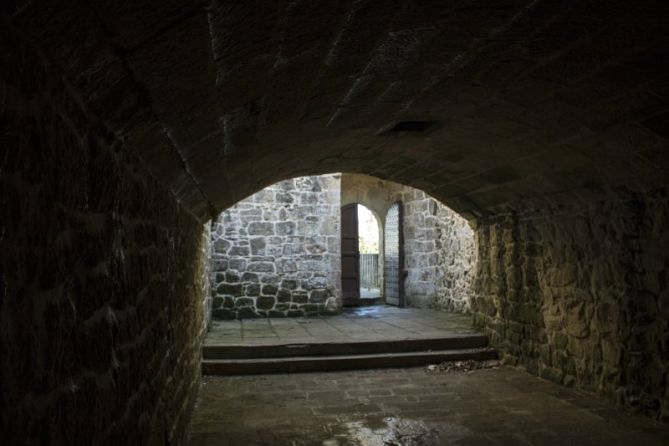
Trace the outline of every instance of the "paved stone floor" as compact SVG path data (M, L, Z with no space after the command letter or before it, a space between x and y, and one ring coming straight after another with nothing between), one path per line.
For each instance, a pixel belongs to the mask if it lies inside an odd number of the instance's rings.
M447 373L429 372L422 368L232 377L204 377L193 418L189 446L257 445L326 446L354 445L369 446L408 445L563 445L642 446L669 445L669 428L642 417L628 415L605 402L510 368Z
M347 309L340 315L309 318L291 318L249 319L222 321L213 321L204 345L294 343L324 342L340 342L370 340L394 340L428 338L437 338L457 334L477 333L472 329L470 319L464 315L411 308L401 308L380 305Z
M380 298L381 296L381 290L377 288L360 288L360 295L361 299L369 299Z

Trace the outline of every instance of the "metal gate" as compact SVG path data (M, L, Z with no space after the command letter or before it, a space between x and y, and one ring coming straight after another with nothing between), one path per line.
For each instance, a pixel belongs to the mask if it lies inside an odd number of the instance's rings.
M385 300L387 304L404 306L403 267L403 245L402 222L402 205L400 201L391 206L387 213L385 221L384 240L384 270Z
M360 284L361 288L374 289L380 289L379 270L379 254L364 254L360 253Z

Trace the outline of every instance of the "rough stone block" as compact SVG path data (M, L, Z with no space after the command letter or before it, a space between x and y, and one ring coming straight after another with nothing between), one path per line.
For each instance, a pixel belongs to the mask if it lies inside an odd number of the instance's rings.
M247 269L251 272L273 272L275 271L275 267L274 263L266 262L254 262L249 264Z
M274 222L253 222L248 225L247 231L249 235L260 235L267 236L274 235Z
M282 303L289 302L292 300L292 296L291 292L285 289L279 289L277 293L277 301Z
M277 294L278 290L278 288L274 285L263 285L262 288L262 294L265 295L273 296Z
M266 240L261 237L257 237L250 240L250 246L251 254L255 256L258 255L263 256L266 252Z
M225 274L225 281L231 283L239 282L240 281L240 277L238 273L230 271Z
M246 270L247 266L247 261L244 259L236 258L232 258L234 259L229 259L229 269L233 270L240 271L240 272Z
M244 293L243 291L244 296L254 297L260 295L260 285L256 283L249 283L244 285Z
M259 282L259 278L258 274L249 272L244 272L241 277L241 281L244 282L252 282L256 283Z
M239 308L246 307L254 307L255 301L254 303L254 299L245 297L240 297L235 300L235 307L239 309Z
M232 256L241 256L239 257L247 256L251 253L249 247L245 246L233 246L233 247L229 249L229 255Z
M222 239L217 239L213 244L213 248L214 252L222 254L227 254L231 244L229 241Z
M260 309L268 310L274 307L276 301L274 297L266 296L261 296L256 299L256 306Z
M330 294L328 290L320 289L322 290L314 290L310 292L309 297L310 295L309 300L311 303L318 304L323 303L326 301Z
M305 304L309 301L307 292L299 291L294 291L292 294L292 302L294 303L301 304Z
M296 230L296 224L293 222L278 222L280 223L276 223L276 234L279 235L291 235L295 234Z
M298 284L297 280L289 279L285 279L281 281L281 288L284 288L289 290L293 290L297 288Z
M242 285L238 283L235 284L223 283L217 287L217 291L219 294L240 295L242 292Z

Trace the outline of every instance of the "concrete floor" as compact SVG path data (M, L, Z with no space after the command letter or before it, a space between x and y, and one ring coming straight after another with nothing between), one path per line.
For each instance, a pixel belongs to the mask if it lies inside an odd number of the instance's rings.
M377 446L398 445L561 445L644 446L669 445L669 429L646 418L628 415L602 401L514 369L505 367L471 372L429 372L422 368L234 377L205 377L193 417L189 446L258 445L324 446L347 445Z
M248 319L224 321L212 321L210 330L205 340L205 345L256 344L273 344L323 342L343 342L367 340L392 340L438 338L461 334L477 333L471 326L471 321L468 317L458 314L411 308L401 308L380 305L345 309L341 315L309 318Z

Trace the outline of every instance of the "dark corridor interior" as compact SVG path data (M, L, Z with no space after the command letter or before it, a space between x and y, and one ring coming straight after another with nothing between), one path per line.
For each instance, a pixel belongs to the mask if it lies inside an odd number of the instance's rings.
M374 440L391 442L408 432L455 443L568 444L666 444L669 399L669 3L664 0L504 0L500 1L388 0L166 0L46 2L19 0L0 3L0 442L4 445L183 445L190 427L209 426L234 443L250 431L259 443L280 444L286 420L275 405L285 397L303 418L308 436L328 425L320 441L343 441L349 430L363 434L386 428ZM209 263L211 220L245 198L281 180L336 172L363 174L420 189L466 219L476 239L476 265L467 279L471 286L466 310L473 329L485 335L504 363L499 369L469 373L429 373L422 369L308 375L284 374L254 382L249 377L202 379L205 337L211 326L211 267L223 274L246 265L221 258ZM192 416L198 395L212 397L198 407L227 407L215 421ZM252 228L271 237L293 225L259 224ZM448 298L432 312L440 319L460 304ZM281 265L261 259L254 274L270 274ZM360 414L358 419L332 420L334 412ZM277 316L243 323L281 325ZM256 284L265 291L280 295L277 283ZM363 384L376 386L380 394L364 393ZM426 291L418 287L405 295L408 300ZM451 217L435 213L429 220L447 221ZM216 441L202 430L198 442ZM499 414L498 423L476 423ZM427 414L419 407L433 404L436 410ZM420 421L402 423L418 411Z

